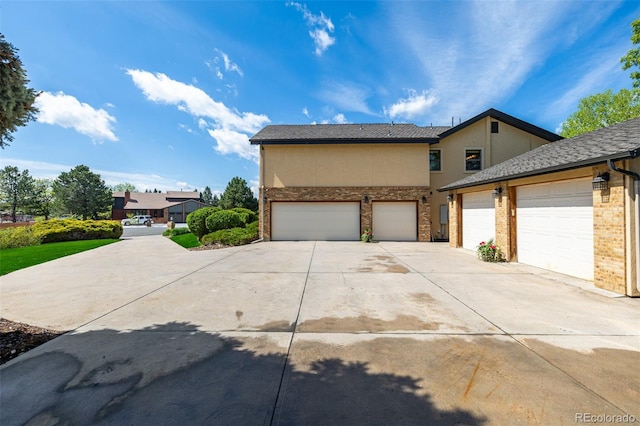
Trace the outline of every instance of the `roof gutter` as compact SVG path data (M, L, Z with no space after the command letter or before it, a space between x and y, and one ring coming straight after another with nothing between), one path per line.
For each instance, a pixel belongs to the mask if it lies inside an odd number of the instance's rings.
M640 175L637 173L632 171L619 168L615 165L615 160L608 159L607 162L609 169L623 174L632 178L634 182L634 212L635 244L636 276L635 284L637 293L640 293L640 213ZM632 158L638 157L638 149L630 152ZM633 292L629 291L629 295L631 296Z

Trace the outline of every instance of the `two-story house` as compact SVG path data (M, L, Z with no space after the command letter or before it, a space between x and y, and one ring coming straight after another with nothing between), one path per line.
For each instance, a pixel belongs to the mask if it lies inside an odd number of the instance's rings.
M268 125L249 140L260 147L260 207L261 235L266 240L358 240L363 231L372 230L375 240L428 241L448 238L448 218L446 194L437 192L438 188L512 157L562 137L496 110L491 109L454 127L444 126L419 127L413 124L356 124Z
M429 196L431 185L428 167L430 145L439 141L437 135L448 127L421 127L411 124L392 124L366 124L268 125L249 140L260 147L260 214L262 237L266 240L358 240L364 231L372 230L376 240L431 241Z

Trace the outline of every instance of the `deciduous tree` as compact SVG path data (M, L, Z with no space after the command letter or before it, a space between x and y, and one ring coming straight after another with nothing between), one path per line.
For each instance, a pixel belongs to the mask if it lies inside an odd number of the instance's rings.
M626 120L640 116L640 89L622 89L618 92L614 93L610 90L583 98L579 102L577 111L571 114L561 126L560 134L564 137L572 137L584 133L609 126Z
M21 210L25 212L30 208L35 183L33 177L30 176L28 170L20 171L17 167L11 166L7 166L0 171L0 201L2 205L10 210L12 222L17 222L17 211Z
M98 174L91 172L88 166L80 165L67 172L63 172L53 183L53 190L55 195L68 212L81 216L84 221L88 218L98 219L100 214L106 213L111 207L113 202L112 193Z
M640 17L631 23L632 31L632 35L631 40L634 45L639 46L629 50L626 55L621 58L622 65L622 69L626 70L633 67L640 68ZM633 87L640 88L640 71L634 71L630 74L633 81Z
M127 182L123 183L117 184L111 187L111 188L113 192L138 192L135 186L136 185L134 185L130 183Z
M53 181L49 179L37 179L34 181L33 196L30 203L29 212L32 214L40 216L44 216L45 220L49 219L50 216L54 207L54 196L52 187Z
M234 177L228 184L224 192L221 196L219 206L224 209L231 209L237 207L241 207L249 209L256 212L258 208L258 202L250 188L248 186L246 181L239 177Z
M38 111L34 104L38 94L34 89L26 87L29 81L26 77L26 72L14 46L5 40L4 35L0 34L0 147L5 148L13 139L12 133L20 126L25 126L29 121L34 119Z

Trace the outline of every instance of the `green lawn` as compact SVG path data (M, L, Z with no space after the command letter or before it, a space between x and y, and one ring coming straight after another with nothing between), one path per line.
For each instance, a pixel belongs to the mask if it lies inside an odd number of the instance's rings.
M170 239L183 247L188 249L189 248L198 247L201 245L196 236L192 233L185 233L187 234L182 234L170 237Z
M98 240L91 240L49 243L35 246L15 248L0 250L0 276L21 269L73 254L92 249L119 241L118 239L100 239Z

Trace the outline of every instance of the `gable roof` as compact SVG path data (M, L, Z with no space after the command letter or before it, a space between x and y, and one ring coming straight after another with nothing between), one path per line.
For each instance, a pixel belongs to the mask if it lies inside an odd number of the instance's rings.
M563 139L561 136L502 112L492 108L462 123L439 134L440 139L443 139L487 117L491 117L524 131L551 142Z
M640 157L640 117L605 128L600 129L571 138L549 143L450 184L438 189L443 191L475 186L509 179L539 175L603 163L609 160L617 160Z
M281 144L329 144L352 143L437 143L438 135L451 127L445 126L420 127L412 124L381 123L383 124L326 124L304 125L268 125L250 139L251 144L258 145Z
M130 209L162 209L183 203L191 200L199 202L199 192L177 191L169 191L166 193L131 192L130 193L130 197L124 207L125 210ZM114 192L113 197L125 198L125 192Z

